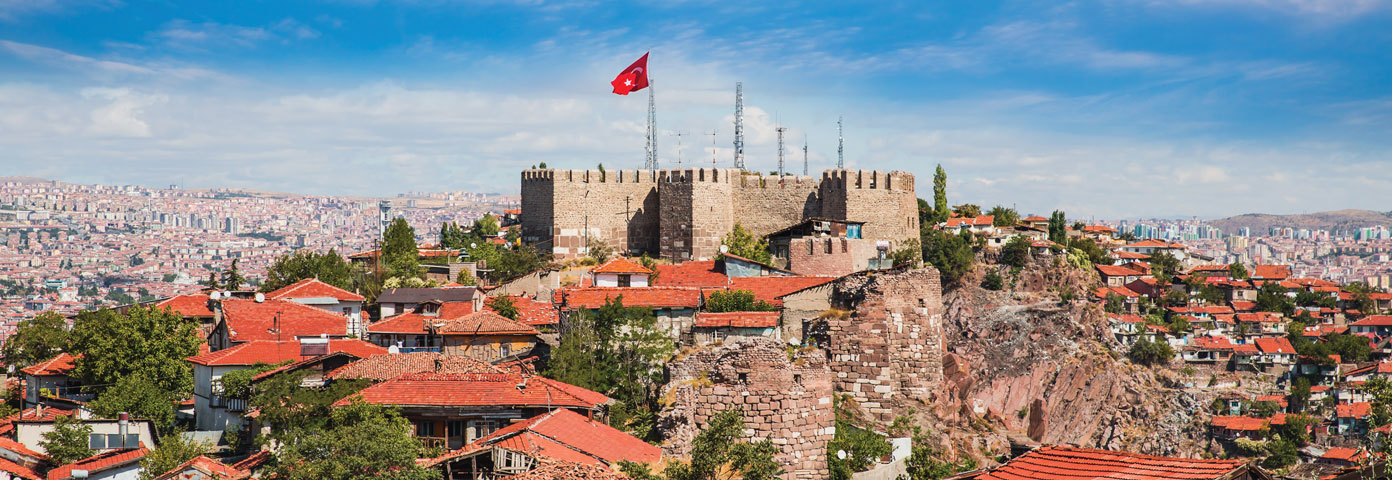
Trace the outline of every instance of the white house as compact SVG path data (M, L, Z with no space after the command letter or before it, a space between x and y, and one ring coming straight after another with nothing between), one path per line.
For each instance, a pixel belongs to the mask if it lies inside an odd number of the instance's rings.
M590 272L593 277L593 286L600 287L647 287L649 283L649 278L652 273L650 269L622 257L618 257L595 268Z
M273 300L287 300L315 307L328 312L344 315L349 318L349 332L361 337L365 336L365 325L362 319L362 312L365 300L363 296L326 283L314 278L299 281L266 294L265 298Z

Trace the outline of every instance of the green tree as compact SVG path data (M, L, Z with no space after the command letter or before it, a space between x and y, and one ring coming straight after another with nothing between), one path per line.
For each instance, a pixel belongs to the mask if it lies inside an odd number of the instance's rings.
M1125 298L1119 295L1109 292L1105 299L1105 305L1104 309L1107 313L1118 314L1124 313L1125 309Z
M174 433L162 436L158 447L142 458L140 462L141 467L140 480L151 480L198 456L206 454L212 451L214 446L208 443L185 439L181 432L172 432Z
M5 363L22 368L50 359L68 348L69 333L66 320L62 315L54 311L46 311L33 318L19 321L15 332L4 341L3 352Z
M159 431L167 433L174 423L175 415L174 402L180 400L141 373L137 372L123 377L114 385L104 390L89 406L96 415L106 418L116 418L120 412L129 412L133 417L152 420Z
M328 422L332 417L334 403L365 388L370 383L365 380L337 380L322 388L305 388L300 385L307 372L288 372L274 376L259 383L247 405L259 411L259 421L271 427L269 436L258 439L259 444L265 444L272 440L283 445L294 445L309 437L319 435L333 426Z
M1011 227L1019 224L1019 213L1015 209L1006 207L997 205L985 213L993 217L993 225L997 227Z
M1310 394L1311 384L1310 380L1306 377L1297 377L1292 383L1290 390L1289 403L1292 412L1303 412L1307 407Z
M913 238L899 242L898 248L891 252L888 257L893 267L898 267L907 265L910 268L917 267L922 261L922 250L919 239Z
M923 228L923 254L925 262L932 265L938 269L944 283L955 283L970 271L975 261L975 254L972 249L973 237L969 232L964 231L956 235L947 233L931 228Z
M227 372L220 377L217 381L221 388L221 396L239 399L250 399L254 393L252 386L254 378L260 374L291 362L287 361L279 364L269 364L262 362L257 362L249 368Z
M1260 287L1257 293L1256 310L1263 312L1278 312L1286 315L1290 315L1294 312L1295 302L1288 294L1288 290L1276 282L1265 282Z
M1002 247L1000 263L1014 267L1024 267L1031 260L1030 249L1033 242L1029 237L1022 235L1015 235Z
M242 285L246 283L247 279L240 273L238 265L239 260L234 258L230 268L222 272L219 284L223 289L231 291L240 290Z
M1004 278L997 272L993 270L985 275L980 287L990 290L997 291L1004 288Z
M488 213L486 213L472 224L471 232L483 238L489 238L498 236L500 229L498 218Z
M1152 268L1151 273L1156 279L1162 283L1171 283L1180 270L1181 266L1181 262L1174 256L1164 251L1156 251L1150 255L1150 264Z
M385 231L380 251L381 259L388 277L420 277L422 272L419 261L419 250L416 242L413 228L402 218L396 218L389 225Z
M1136 363L1148 366L1167 363L1173 358L1174 354L1173 348L1166 342L1162 340L1153 342L1142 336L1133 344L1128 353L1128 357Z
M849 395L833 396L833 406L836 416L834 437L827 445L827 458L832 480L849 480L853 473L868 470L878 459L892 453L892 446L885 436L859 426L867 422L845 405ZM846 458L842 459L838 452L846 452Z
M42 434L43 440L39 442L49 457L49 462L54 465L65 465L94 455L95 451L89 448L89 438L92 432L92 427L81 422L73 417L67 416L56 417L54 424L54 429Z
M168 392L172 398L185 398L192 390L193 380L191 367L184 359L197 354L200 344L204 343L197 321L185 318L169 309L158 309L152 306L134 306L121 313L108 309L80 312L76 318L72 332L71 351L83 353L75 362L75 375L84 379L90 384L114 385L127 376L138 373L153 382L160 391Z
M1267 446L1270 454L1262 463L1263 467L1271 469L1283 468L1295 464L1299 461L1298 450L1294 443L1284 438L1278 438L1269 442Z
M968 218L974 218L981 215L981 207L977 205L967 203L969 204L964 204L954 207L953 211L958 214L959 217Z
M486 302L486 306L491 309L499 315L514 320L518 320L520 313L512 298L504 296L490 297Z
M301 249L289 254L278 257L267 270L266 278L259 289L263 292L271 292L305 279L314 278L331 285L347 290L353 290L355 285L352 267L334 249L322 254L306 249Z
M606 242L599 238L591 236L586 239L587 256L592 259L598 264L607 261L614 251L612 247Z
M1245 266L1238 262L1233 262L1228 267L1229 275L1232 279L1239 280L1244 280L1248 278L1249 274Z
M711 293L707 299L705 307L707 311L714 313L744 311L775 311L776 307L764 301L756 299L754 293L748 290L735 290L721 291L717 290Z
M692 444L691 459L689 463L669 463L665 471L668 480L714 480L730 477L717 475L723 472L736 472L743 480L773 480L784 473L774 456L778 449L767 439L751 442L741 442L745 425L738 409L731 408L722 411L711 417L705 429L697 435Z
M933 187L934 195L934 206L932 222L934 224L946 222L949 217L949 208L946 191L946 185L947 177L945 171L942 166L938 164L935 171Z
M1049 240L1060 245L1067 245L1068 241L1066 227L1066 220L1065 213L1056 209L1051 215L1048 224L1048 230Z
M1091 264L1096 265L1109 265L1113 263L1113 259L1110 255L1108 251L1104 249L1093 240L1089 238L1081 237L1069 243L1070 248L1076 249L1085 254Z
M769 263L772 259L768 244L765 238L755 236L744 228L740 223L736 223L731 231L724 237L722 244L729 248L727 253L762 263Z
M623 307L622 296L617 296L597 310L573 312L564 326L559 343L547 365L546 377L604 393L624 405L613 412L611 419L615 424L627 427L630 422L658 409L656 390L665 380L662 366L676 349L670 336L659 328L651 309L642 307Z
M919 219L921 225L934 224L934 211L932 205L922 198L918 198L917 200Z
M412 424L392 408L360 403L349 406L333 410L322 433L305 437L299 442L286 446L277 453L270 477L287 480L427 480L440 478L438 472L420 467L414 460L434 455L411 435Z

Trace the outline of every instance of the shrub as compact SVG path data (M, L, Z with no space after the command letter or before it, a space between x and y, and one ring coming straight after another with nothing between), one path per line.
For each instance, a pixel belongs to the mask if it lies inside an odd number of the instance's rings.
M1161 341L1153 342L1143 337L1139 339L1131 348L1128 353L1128 357L1134 362L1148 366L1167 363L1173 358L1174 352L1168 343Z
M997 291L1004 288L1004 278L995 271L992 271L986 274L981 284L982 287L989 290Z

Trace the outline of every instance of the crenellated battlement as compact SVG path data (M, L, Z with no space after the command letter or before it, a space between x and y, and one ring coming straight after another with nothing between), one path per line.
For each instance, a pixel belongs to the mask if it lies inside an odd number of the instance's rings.
M522 181L547 181L565 183L652 183L656 177L654 173L644 170L607 170L602 172L596 169L592 170L550 169L530 169L522 171Z
M896 171L885 172L878 170L843 170L828 170L823 173L822 182L826 188L841 190L866 189L909 191L914 191L914 175L908 172Z

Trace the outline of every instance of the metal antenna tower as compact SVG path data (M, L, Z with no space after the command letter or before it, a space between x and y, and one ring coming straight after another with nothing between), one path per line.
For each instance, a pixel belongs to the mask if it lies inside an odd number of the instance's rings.
M838 152L837 169L844 169L844 140L842 130L842 118L838 115Z
M682 132L674 132L669 135L677 137L677 152L678 156L676 164L680 166L682 163L682 146L681 139L685 134Z
M742 94L742 82L737 82L736 87L736 100L734 122L734 168L745 170L743 129L742 120L743 109Z
M784 133L788 128L779 126L776 130L778 138L778 173L780 177L784 175Z
M658 168L657 155L657 144L655 128L655 105L653 87L651 78L649 78L649 84L647 88L649 92L649 99L647 125L647 158L645 164L645 169L650 170L655 170Z
M712 165L714 169L717 165L717 137L718 129L713 129L710 135L712 138Z
M806 135L804 135L804 145L803 149L804 157L804 163L803 176L809 176L808 159L808 145Z

